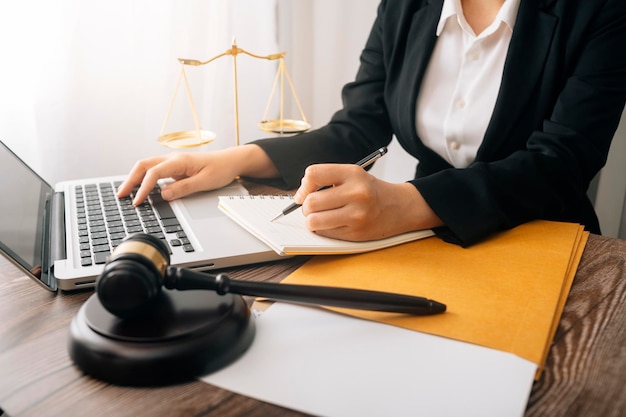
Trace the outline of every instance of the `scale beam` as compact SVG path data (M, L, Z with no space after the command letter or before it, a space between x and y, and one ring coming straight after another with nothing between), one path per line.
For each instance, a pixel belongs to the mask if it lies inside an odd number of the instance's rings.
M239 146L239 115L237 69L237 56L243 54L256 59L271 60L280 60L278 69L270 97L262 121L256 125L264 131L282 134L299 133L309 130L311 126L307 121L295 91L293 84L284 64L284 58L287 52L282 52L266 55L254 54L239 47L233 37L231 47L225 51L205 61L185 58L177 58L182 68L176 84L176 88L158 139L159 143L172 148L190 148L205 145L213 141L216 136L213 132L201 129L199 120L185 71L185 66L197 67L206 65L224 56L233 56L233 79L236 146ZM190 104L196 130L189 130L171 133L164 133L169 119L181 80L185 81L185 86ZM302 120L284 119L284 82L286 78L300 113ZM267 116L278 80L280 83L280 112L279 119L268 119Z

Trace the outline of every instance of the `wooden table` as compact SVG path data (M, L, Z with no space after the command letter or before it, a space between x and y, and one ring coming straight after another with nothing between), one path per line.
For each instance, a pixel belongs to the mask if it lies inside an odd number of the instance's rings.
M235 394L198 381L161 388L129 388L110 385L83 375L70 361L66 347L70 320L92 292L51 294L37 285L5 259L0 258L0 406L10 417L127 416L217 416L221 417L298 416L302 414ZM592 235L589 239L551 349L543 376L533 387L526 416L626 417L626 241ZM279 281L304 262L305 258L293 258L279 262L229 270L230 277L241 279Z

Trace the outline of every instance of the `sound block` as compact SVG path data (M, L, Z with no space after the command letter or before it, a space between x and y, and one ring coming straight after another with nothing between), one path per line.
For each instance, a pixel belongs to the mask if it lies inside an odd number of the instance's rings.
M122 319L108 312L101 304L96 294L92 295L80 309L71 322L69 338L69 355L76 365L87 374L112 384L131 386L150 386L174 384L190 380L219 369L234 361L249 347L254 337L255 329L249 308L241 296L231 294L219 295L213 292L199 290L181 291L172 291L164 289L150 311L138 318Z

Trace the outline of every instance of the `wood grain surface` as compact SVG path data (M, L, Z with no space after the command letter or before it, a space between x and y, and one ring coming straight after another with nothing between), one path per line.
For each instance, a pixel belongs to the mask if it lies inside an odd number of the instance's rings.
M168 387L150 388L133 388L114 386L85 376L72 363L67 353L68 327L72 318L91 292L53 294L44 290L5 259L0 256L0 406L10 417L79 416L147 416L294 417L302 414L232 393L198 381ZM525 416L610 417L625 417L626 410L626 241L591 235L585 250L541 379L535 383ZM279 281L304 262L307 258L292 258L279 262L227 270L229 276L239 279Z

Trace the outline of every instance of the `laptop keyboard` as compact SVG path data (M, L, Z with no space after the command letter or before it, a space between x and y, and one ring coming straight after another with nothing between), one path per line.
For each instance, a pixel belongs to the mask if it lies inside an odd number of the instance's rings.
M161 198L161 191L158 185L154 188L145 202L135 208L132 204L134 193L127 197L117 198L116 191L121 182L80 185L75 187L81 266L89 266L95 264L104 264L112 251L126 236L136 233L147 233L164 240L172 253L172 247L180 247L186 252L193 252L194 249L168 202Z

